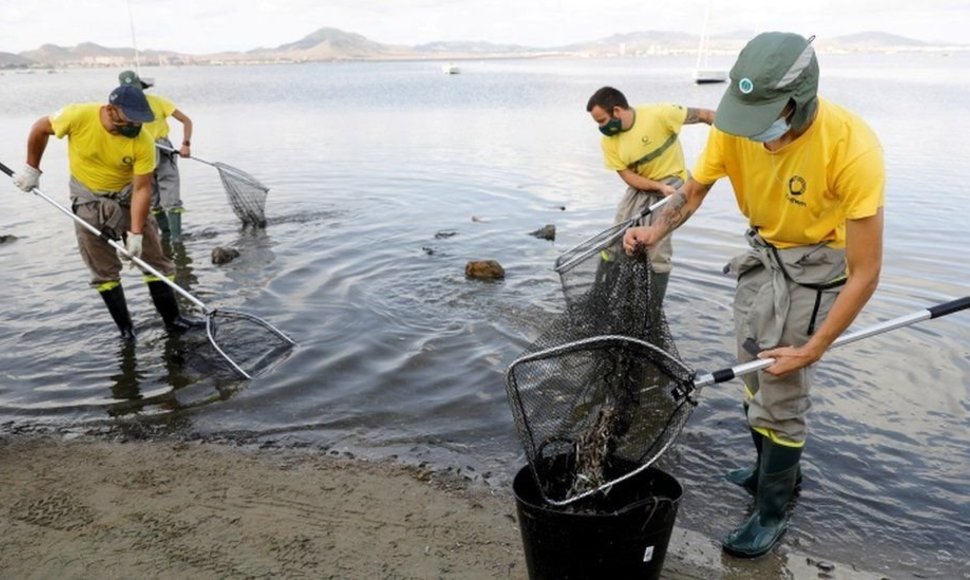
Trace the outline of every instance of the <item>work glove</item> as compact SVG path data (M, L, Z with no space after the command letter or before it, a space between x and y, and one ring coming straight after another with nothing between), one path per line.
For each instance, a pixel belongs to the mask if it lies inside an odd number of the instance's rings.
M39 185L39 178L42 172L38 169L27 164L25 164L23 170L20 172L15 174L13 178L15 185L22 190L29 193Z
M130 260L133 268L134 262L130 257L140 258L142 253L143 234L135 234L130 231L125 234L125 248L127 255L120 250L117 252L120 259L125 260Z

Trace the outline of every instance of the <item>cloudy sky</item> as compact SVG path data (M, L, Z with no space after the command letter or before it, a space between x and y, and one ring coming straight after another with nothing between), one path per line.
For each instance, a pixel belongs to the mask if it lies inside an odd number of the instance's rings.
M651 30L683 31L699 34L707 7L712 8L708 28L712 35L737 31L787 30L822 37L880 30L924 41L943 43L969 43L966 31L970 26L970 2L963 0L821 0L797 2L769 0L274 0L0 0L0 52L21 52L48 43L69 47L87 41L110 47L132 46L132 21L138 49L163 49L195 54L276 46L298 39L324 26L360 34L380 43L411 45L434 41L470 40L544 47L598 39L617 33Z

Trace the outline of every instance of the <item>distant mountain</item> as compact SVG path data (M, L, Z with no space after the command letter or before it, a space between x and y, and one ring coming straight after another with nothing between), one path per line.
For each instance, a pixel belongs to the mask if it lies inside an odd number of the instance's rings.
M370 59L390 56L402 52L393 47L372 41L361 35L342 31L338 29L325 27L318 30L294 42L267 49L261 48L249 51L245 54L250 56L265 55L272 55L278 58L285 58L303 60L361 59Z
M839 36L827 41L823 39L818 40L820 47L827 47L831 46L843 50L855 50L860 51L870 49L881 49L889 47L898 48L916 48L930 45L925 42L901 36L882 32L871 31L847 35Z
M926 46L930 43L898 35L874 31L870 31L861 33L836 37L841 43L863 43L875 45L914 46Z
M119 66L134 63L135 55L132 48L114 48L106 47L90 42L85 42L72 47L63 47L51 44L44 44L38 49L18 53L23 57L40 66ZM139 52L139 59L148 62L160 60L178 59L178 54L172 51L164 51L147 50Z
M474 42L449 42L440 41L413 46L415 52L431 55L453 55L457 54L478 55L523 54L547 52L547 49L511 44L498 44L478 41Z
M630 33L616 34L597 40L567 45L560 47L564 50L580 51L599 46L617 46L624 45L634 47L640 47L661 46L678 49L687 47L696 48L699 40L697 36L679 32L661 31L639 31Z
M148 50L138 52L143 63L178 64L183 63L214 64L229 62L302 62L344 60L378 60L431 58L442 59L520 57L533 57L541 55L577 55L598 57L696 53L699 42L698 36L681 32L651 30L619 34L591 41L552 47L532 47L484 42L434 42L413 46L388 45L373 41L361 35L325 26L296 41L269 48L258 48L243 52L228 52L200 55L182 54L171 51ZM46 44L37 49L17 54L0 53L0 67L130 66L135 63L132 48L111 48L88 42L70 48ZM826 50L847 52L917 50L931 47L928 43L896 35L879 32L865 32L845 36L817 39L816 44L820 51ZM713 52L735 54L754 33L749 30L711 36L710 47Z
M24 68L29 66L35 62L20 55L4 52L0 52L0 68Z

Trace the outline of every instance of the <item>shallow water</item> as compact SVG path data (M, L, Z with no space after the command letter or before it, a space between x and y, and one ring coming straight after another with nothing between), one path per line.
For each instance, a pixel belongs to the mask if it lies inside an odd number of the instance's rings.
M459 75L443 75L436 63L406 62L148 69L144 72L195 121L194 154L248 171L271 187L265 231L240 231L214 168L182 160L186 240L176 257L180 283L210 307L235 307L264 317L301 343L280 367L247 383L228 378L200 336L167 337L136 274L126 272L124 280L140 341L133 351L123 349L77 254L71 223L45 202L5 185L0 233L18 237L0 247L7 290L0 315L0 418L9 428L109 429L139 426L181 436L250 438L461 468L469 476L506 487L524 460L505 396L504 370L562 307L561 289L552 265L560 252L607 226L622 191L619 180L602 167L596 130L584 109L588 95L603 84L617 85L635 102L666 101L715 108L724 87L691 85L692 59L660 58L641 60L540 60L467 62ZM885 574L969 578L970 483L970 314L965 312L865 340L830 353L819 367L805 466L806 481L786 543ZM822 56L822 94L865 115L881 137L888 161L886 252L882 283L855 327L868 325L967 295L968 144L955 114L970 105L969 55ZM743 224L726 183L718 184L699 214L678 232L666 312L686 363L707 371L732 364L731 281L720 274L720 266L743 247ZM740 410L739 382L706 388L677 448L663 463L687 488L679 523L717 537L740 520L748 498L718 477L752 457ZM30 123L70 101L100 101L114 85L116 70L100 69L0 77L0 161L19 168ZM66 144L52 139L43 163L43 191L66 203ZM504 282L466 281L464 264L472 259L497 259L508 271ZM216 245L236 247L242 256L226 266L211 265L208 252ZM696 158L706 131L693 125L682 132L687 158ZM547 223L558 226L553 244L527 235Z

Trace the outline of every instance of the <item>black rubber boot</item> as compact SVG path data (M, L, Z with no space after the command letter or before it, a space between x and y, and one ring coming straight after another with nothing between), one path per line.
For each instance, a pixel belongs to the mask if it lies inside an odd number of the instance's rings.
M743 558L753 558L767 553L777 542L789 526L788 506L794 495L802 448L782 446L765 437L760 464L754 513L740 526L729 534L722 542L723 549L731 555Z
M120 284L109 290L99 292L107 307L113 319L120 330L122 339L126 342L135 342L135 336L133 327L123 288Z
M149 290L154 304L169 331L178 332L184 332L190 329L206 326L203 321L184 317L180 315L175 293L173 289L165 282L156 280L148 283Z

